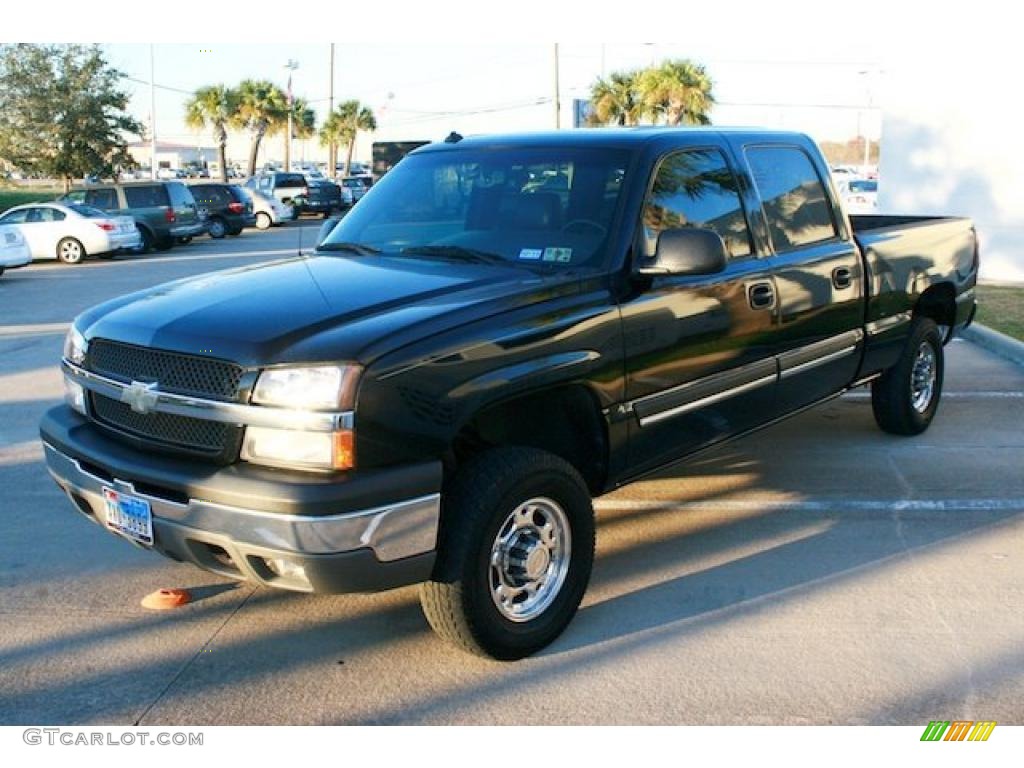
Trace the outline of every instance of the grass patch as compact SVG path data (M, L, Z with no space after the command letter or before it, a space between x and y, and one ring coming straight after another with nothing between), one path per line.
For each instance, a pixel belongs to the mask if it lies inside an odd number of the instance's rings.
M1000 286L979 284L977 288L978 308L976 319L979 323L1024 342L1024 286Z
M0 187L0 213L12 207L27 203L45 201L51 201L63 194L62 187L45 187L23 188Z

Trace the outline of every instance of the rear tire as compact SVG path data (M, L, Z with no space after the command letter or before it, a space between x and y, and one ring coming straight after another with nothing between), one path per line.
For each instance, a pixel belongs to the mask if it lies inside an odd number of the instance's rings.
M256 228L259 230L266 230L271 228L273 222L270 216L263 212L256 213Z
M224 238L227 233L227 229L224 221L218 218L214 218L209 221L208 228L208 233L211 238L218 239Z
M908 436L920 434L928 428L938 409L943 382L944 364L942 340L936 324L930 318L918 317L915 321L903 352L897 363L872 383L872 406L876 422L882 430L892 434Z
M235 228L228 230L227 234L232 237L236 237L242 234L243 228L239 227L240 228Z
M432 580L421 585L420 600L426 619L441 637L468 652L501 660L516 660L537 652L557 638L575 615L590 577L594 551L594 523L592 503L585 482L571 465L550 453L530 448L500 448L488 450L465 463L446 490L437 561Z
M142 242L141 249L141 253L148 253L154 248L154 237L148 229L140 228L140 233Z
M86 254L84 247L77 239L68 237L62 239L58 242L56 251L58 260L66 264L77 264L81 262Z
M174 238L169 236L155 242L154 247L156 251L163 252L167 251L173 248L174 244Z

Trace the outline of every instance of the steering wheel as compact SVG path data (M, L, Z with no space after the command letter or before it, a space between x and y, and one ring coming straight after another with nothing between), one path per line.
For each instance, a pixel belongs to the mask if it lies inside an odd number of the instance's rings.
M598 222L592 220L579 218L569 221L561 227L561 231L566 232L571 230L574 226L581 225L584 227L596 230L600 236L604 237L607 233L607 228Z

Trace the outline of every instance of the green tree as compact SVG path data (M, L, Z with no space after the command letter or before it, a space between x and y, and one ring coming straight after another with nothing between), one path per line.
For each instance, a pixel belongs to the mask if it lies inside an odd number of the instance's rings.
M221 84L198 89L186 104L186 124L193 128L202 129L211 128L218 146L219 165L222 181L227 181L226 147L228 136L228 127L236 120L240 104L239 93Z
M592 108L591 123L599 125L616 124L622 126L637 125L645 115L647 108L639 88L640 71L632 70L621 72L613 72L607 79L599 78L591 87L591 98Z
M293 97L291 110L292 118L292 139L307 139L313 137L316 132L316 113L303 98ZM287 145L287 131L288 119L287 96L285 96L285 109L279 114L275 116L272 124L268 127L267 135L282 135L285 140L285 162L286 170L290 170L291 159Z
M344 177L349 175L354 147L359 131L371 131L376 130L377 125L375 117L370 109L356 100L349 100L342 103L326 118L320 132L320 141L323 146L328 146L331 142L346 145L346 159L343 172Z
M265 136L276 131L286 118L288 109L286 97L282 90L269 81L259 81L248 79L241 82L238 88L239 105L231 125L250 132L250 152L248 170L250 176L255 174L259 146Z
M98 46L17 44L0 46L0 157L23 170L60 178L68 191L72 180L90 174L111 176L118 169L135 164L127 151L126 138L131 135L142 136L143 126L126 112L129 95L119 87L123 73L108 64Z
M655 120L663 119L666 125L707 125L711 122L709 113L715 102L713 95L713 84L704 67L688 59L664 61L658 66L643 71L638 78L638 90L645 107L645 112Z

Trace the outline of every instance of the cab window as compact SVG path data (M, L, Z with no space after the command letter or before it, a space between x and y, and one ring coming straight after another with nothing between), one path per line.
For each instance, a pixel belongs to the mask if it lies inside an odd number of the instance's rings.
M752 253L749 231L740 198L737 181L721 152L715 149L696 149L671 153L660 162L643 213L644 246L648 258L654 255L660 233L668 229L691 228L708 229L715 232L722 238L730 258L742 258Z

